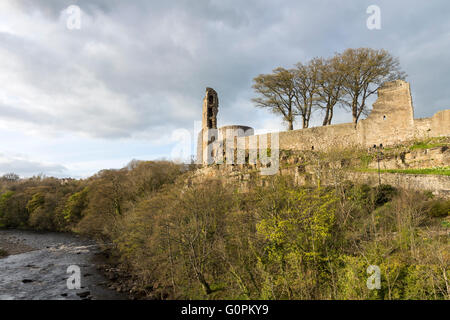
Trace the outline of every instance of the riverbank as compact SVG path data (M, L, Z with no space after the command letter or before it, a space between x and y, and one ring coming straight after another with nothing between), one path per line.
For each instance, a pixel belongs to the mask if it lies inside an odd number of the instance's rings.
M0 258L5 257L10 255L14 255L24 253L35 250L34 248L30 246L23 243L24 240L10 234L6 234L0 233Z
M6 251L8 256L0 258L0 300L80 300L84 299L103 300L120 300L129 299L127 295L110 288L115 283L103 275L99 268L106 263L103 253L94 241L69 234L53 233L43 233L27 231L9 230L0 230L0 248ZM67 280L72 274L67 272L69 266L78 266L80 270L80 277L81 285L79 289L70 289L67 285Z

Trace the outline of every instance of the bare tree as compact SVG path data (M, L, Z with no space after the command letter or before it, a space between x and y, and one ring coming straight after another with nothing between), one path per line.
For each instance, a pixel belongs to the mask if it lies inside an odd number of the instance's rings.
M346 97L344 101L345 105L351 110L354 124L356 125L361 115L368 112L366 104L368 97L375 93L384 82L405 78L406 74L400 70L399 60L385 50L378 50L367 48L359 48L357 49L348 49L339 55L341 62L341 71L344 75L343 83L343 87Z
M1 180L2 180L10 182L14 182L19 180L20 179L19 175L18 175L14 173L8 173L4 174L1 178Z
M344 94L343 83L345 75L342 71L342 61L339 55L337 55L328 59L321 59L319 67L320 67L320 75L318 84L319 88L318 92L319 98L319 107L326 112L322 124L323 126L330 125L334 114L334 107L341 102Z
M306 65L297 62L296 68L291 72L295 75L293 80L295 84L293 84L295 95L295 105L299 114L302 118L302 128L308 128L312 112L317 105L318 99L319 82L321 66L324 64L321 58L314 58Z
M306 64L297 63L296 68L289 70L282 68L275 69L272 74L262 74L255 78L253 87L260 97L253 99L257 107L268 108L274 113L281 114L289 126L289 130L293 130L293 124L296 116L300 115L302 119L302 128L309 128L311 116L317 108L326 111L322 125L331 125L335 105L342 105L351 111L355 126L361 116L368 113L367 99L385 82L405 78L406 74L400 70L399 60L385 50L378 50L367 48L349 49L328 59L318 57L311 60Z
M294 76L292 72L283 68L278 68L273 70L273 74L261 74L255 78L253 88L260 96L251 100L257 105L255 106L262 108L267 108L273 113L282 115L283 119L288 125L288 130L293 130L293 124L297 115L298 115L295 109L295 94L293 80Z

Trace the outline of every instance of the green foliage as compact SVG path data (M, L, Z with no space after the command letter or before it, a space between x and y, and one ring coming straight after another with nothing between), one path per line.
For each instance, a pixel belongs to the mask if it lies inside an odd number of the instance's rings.
M429 212L430 216L435 217L445 217L449 215L450 215L450 200L436 200L432 202Z
M88 194L89 190L86 186L82 191L75 193L69 197L65 205L62 213L64 218L69 224L79 222L81 219L83 210L87 207L88 201Z
M27 204L26 209L27 209L29 213L33 213L34 211L38 209L45 203L45 199L43 194L41 193L37 193L33 195L31 199Z
M393 187L389 185L379 185L375 190L375 197L374 201L376 206L380 206L392 200L393 196L397 193L397 190Z
M284 182L274 184L274 189L267 190L257 210L261 219L257 226L257 231L265 241L264 251L265 255L261 262L261 266L269 276L268 280L273 284L270 292L264 292L264 297L278 299L298 297L311 298L326 276L323 271L329 258L326 251L327 244L331 237L331 230L334 224L335 203L337 199L333 191L317 189L310 190L306 189L288 188ZM309 268L313 269L315 273L309 284L303 283L302 273Z
M8 254L6 251L0 248L0 258L7 256Z
M408 148L411 150L418 150L429 149L437 147L447 146L448 144L448 140L447 142L445 138L431 138L424 140L420 141L416 141Z
M122 170L105 170L86 180L61 181L53 178L25 179L0 183L0 227L29 228L40 230L75 231L101 240L133 282L133 289L146 298L167 299L449 299L450 246L447 240L449 201L430 196L427 192L406 191L387 185L374 187L337 179L335 186L324 188L298 186L288 177L253 177L244 193L239 183L214 179L197 180L198 176L186 171L185 167L166 162L134 162ZM381 289L369 290L366 284L368 277L367 268L371 265L379 266L381 273Z
M6 226L5 217L6 214L8 209L9 202L11 198L14 194L15 193L11 191L7 191L0 195L0 227L4 227Z
M373 159L373 155L369 154L363 154L360 156L361 166L363 169L368 168L368 166L371 162Z
M424 174L437 175L441 175L450 176L450 167L438 167L434 168L412 169L381 169L380 172L383 173L392 173L411 174ZM378 172L378 170L376 169L360 169L360 171L371 172Z
M28 217L28 213L25 207L27 202L26 196L13 191L5 191L0 197L0 227L13 228L23 228L26 224Z

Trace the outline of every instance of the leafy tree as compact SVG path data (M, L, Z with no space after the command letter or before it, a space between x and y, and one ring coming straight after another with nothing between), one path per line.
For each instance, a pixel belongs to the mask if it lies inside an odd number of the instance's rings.
M15 193L11 191L7 191L0 195L0 227L5 227L6 225L5 216L7 215L7 211L9 208L10 203L9 203L11 198L14 194Z
M64 218L67 222L72 223L80 221L82 217L83 210L87 207L88 201L88 195L89 191L88 187L86 187L79 192L75 193L69 197L64 207L63 212Z
M266 239L265 250L267 255L262 261L265 270L270 276L270 280L276 286L262 296L277 299L299 297L309 299L318 296L320 287L324 279L321 274L326 266L327 257L326 248L331 237L335 219L335 206L336 198L333 192L319 189L310 190L305 188L294 188L288 183L282 180L267 189L258 207L261 219L257 227L258 233Z

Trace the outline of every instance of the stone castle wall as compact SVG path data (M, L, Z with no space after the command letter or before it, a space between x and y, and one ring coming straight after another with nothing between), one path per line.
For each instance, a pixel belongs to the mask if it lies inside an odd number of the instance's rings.
M414 113L409 83L399 80L384 84L378 91L378 99L374 104L371 112L367 118L359 121L356 128L353 123L349 123L279 132L279 150L307 150L324 151L336 148L357 146L370 148L374 145L390 146L415 139L420 139L429 137L450 136L450 110L444 110L437 113L432 118L414 119ZM238 137L235 145L244 145L248 148L250 139L257 139L257 147L261 138L268 139L270 148L270 138L263 137L271 134L262 134L251 137Z

